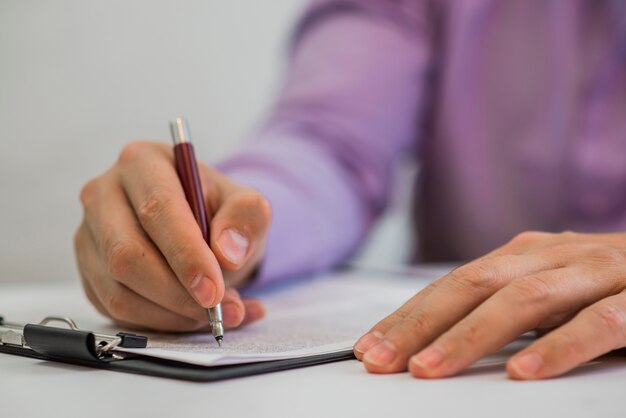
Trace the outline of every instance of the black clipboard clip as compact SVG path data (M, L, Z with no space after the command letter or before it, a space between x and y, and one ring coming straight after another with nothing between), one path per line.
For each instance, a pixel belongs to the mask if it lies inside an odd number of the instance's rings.
M30 350L42 356L53 359L64 360L70 359L75 360L108 362L125 359L127 355L114 349L119 348L146 348L148 339L144 336L121 332L114 335L102 334L79 329L76 323L71 318L55 316L48 316L37 324L21 324L6 322L0 315L0 347L6 350L17 351ZM51 323L64 323L68 328L63 328L47 325Z

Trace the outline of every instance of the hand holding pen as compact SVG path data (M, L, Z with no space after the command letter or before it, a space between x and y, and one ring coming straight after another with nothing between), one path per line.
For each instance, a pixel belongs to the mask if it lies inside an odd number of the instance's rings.
M224 327L228 329L259 319L264 315L263 305L258 300L241 298L236 289L245 283L256 269L263 254L270 217L269 205L264 197L250 188L237 184L215 170L200 162L196 165L202 184L210 233L209 246L191 210L175 168L172 146L159 142L135 141L124 147L116 163L108 170L85 185L80 195L85 215L75 235L75 252L86 295L99 311L125 326L176 332L207 330L208 320L206 310L221 302Z

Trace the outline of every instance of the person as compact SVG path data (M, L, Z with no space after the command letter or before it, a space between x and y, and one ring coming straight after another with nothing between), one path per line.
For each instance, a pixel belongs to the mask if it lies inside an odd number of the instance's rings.
M193 331L208 325L202 308L222 302L226 326L235 327L263 317L261 301L241 298L235 289L330 268L353 253L387 203L393 169L403 155L414 154L421 165L415 189L416 261L472 260L432 283L363 336L353 349L370 373L409 372L417 377L436 378L456 374L482 356L496 350L527 331L538 330L540 337L508 360L507 371L514 379L537 379L560 375L588 360L626 345L626 65L626 7L623 1L431 0L319 0L311 3L294 34L285 84L265 126L244 150L215 167L200 166L211 230L210 247L205 244L186 203L173 165L171 146L161 142L133 141L123 149L117 162L105 173L87 183L81 193L85 217L74 238L77 258L86 294L100 311L123 325L173 331Z

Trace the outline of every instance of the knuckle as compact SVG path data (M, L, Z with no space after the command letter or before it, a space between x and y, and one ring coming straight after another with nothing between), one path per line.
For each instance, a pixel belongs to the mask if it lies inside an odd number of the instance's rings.
M601 245L595 245L587 248L587 260L592 262L592 264L608 267L619 266L626 264L626 252L613 246Z
M403 326L407 328L411 336L425 335L429 335L433 331L434 327L432 318L424 312L418 311L405 316L402 321L403 321Z
M91 207L94 201L97 194L98 183L98 179L95 178L88 181L82 188L79 195L80 201L83 207L86 208Z
M149 193L149 195L138 205L137 212L137 216L141 224L145 226L153 224L158 221L165 209L171 204L172 198L170 194L161 189L155 189Z
M106 249L105 262L109 273L115 278L120 278L125 276L129 268L138 256L139 252L138 244L130 240L118 240L109 245Z
M189 267L195 258L197 258L196 252L192 246L178 242L170 242L168 246L164 249L164 253L167 254L167 259L172 265Z
M96 307L98 306L99 302L96 296L87 286L83 285L83 291L85 295L91 304Z
M569 360L580 359L583 355L583 351L580 339L575 336L571 332L560 330L549 343L543 343L547 345L546 351L550 350L558 352L558 356Z
M175 269L180 280L190 286L193 279L201 272L206 269L191 257L182 253L181 254L173 257L174 262L172 264L178 267Z
M78 254L79 252L83 247L83 225L82 225L78 227L74 233L73 238L73 242L75 253Z
M470 323L465 325L462 329L461 334L462 341L465 346L473 346L478 345L482 341L484 341L484 335L481 334L481 328L478 324L474 323Z
M450 275L450 283L462 292L482 293L486 290L492 290L496 288L499 281L496 273L492 270L479 265L468 266L470 265L454 270Z
M399 308L399 309L390 314L386 317L377 323L374 328L380 330L386 330L391 328L402 321L409 314L409 310L403 308Z
M405 307L401 307L395 311L386 318L389 322L396 323L405 319L410 313L410 309L409 309Z
M84 293L89 301L93 307L95 307L98 312L104 315L108 315L108 311L104 310L97 297L91 292L86 290L86 288L82 288L84 289Z
M102 304L92 288L86 283L83 277L83 291L89 301L97 310L97 311L106 316L109 313L103 308Z
M79 227L74 236L74 248L78 271L81 277L84 281L91 278L91 274L89 273L92 269L92 266L89 265L87 254L86 253L90 250L85 245L84 241L85 239L84 234L83 227Z
M261 194L255 192L253 199L253 204L255 208L256 206L257 213L263 223L267 225L271 222L272 216L272 209L270 204L267 198Z
M538 231L525 231L516 235L511 241L512 243L519 244L529 244L544 240L547 238L554 236L554 234L546 232Z
M389 316L381 320L373 326L370 330L370 332L377 331L381 332L381 333L385 334L386 331L392 328L398 322L395 322L392 318L390 314Z
M557 235L563 239L565 241L573 241L577 234L574 232L570 230L566 230L559 232Z
M119 289L111 291L106 300L106 306L107 311L111 317L118 320L122 320L127 319L128 315L128 305L125 300L123 291Z
M546 259L554 260L555 264L554 267L562 267L571 264L571 260L576 258L577 255L580 254L581 246L575 243L569 242L562 242L542 249L538 253Z
M181 292L181 294L176 296L173 298L174 306L179 307L184 311L199 316L199 318L204 318L205 313L203 308L186 292Z
M205 263L202 262L203 258L199 256L196 248L189 245L181 245L177 244L169 247L166 252L168 262L173 268L174 272L181 281L188 284L199 274L207 270Z
M589 308L590 314L600 323L602 328L609 331L614 336L619 339L621 343L626 335L626 314L623 310L611 303L604 303L602 304L598 304Z
M118 159L119 164L124 164L136 160L144 152L146 145L146 141L137 140L133 140L124 146L120 152Z
M518 306L526 304L538 305L542 305L553 296L553 287L545 280L538 277L533 277L531 278L526 278L513 281L510 285L516 302Z
M259 219L262 225L269 225L272 217L272 210L271 205L265 196L253 189L248 189L238 196L238 203L242 208L246 208L256 219Z

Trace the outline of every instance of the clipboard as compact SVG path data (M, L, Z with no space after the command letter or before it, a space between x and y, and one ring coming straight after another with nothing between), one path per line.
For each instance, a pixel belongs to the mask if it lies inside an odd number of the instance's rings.
M317 365L356 358L351 350L299 358L231 365L207 367L120 351L116 348L145 348L149 340L146 336L120 332L115 335L103 334L80 329L71 318L56 316L45 317L39 324L22 324L7 322L0 315L0 353L18 355L48 361L53 361L106 370L198 382L211 382ZM62 324L66 327L53 326L49 324Z

